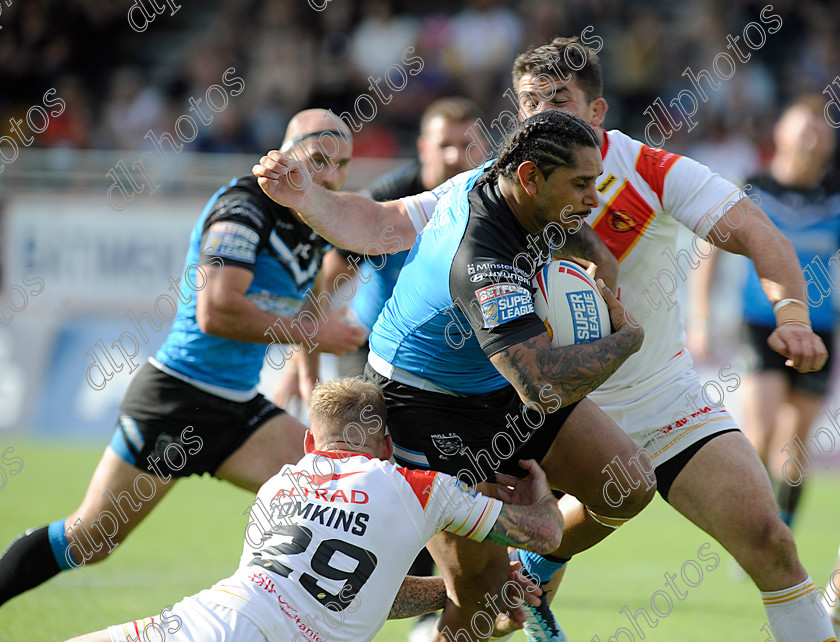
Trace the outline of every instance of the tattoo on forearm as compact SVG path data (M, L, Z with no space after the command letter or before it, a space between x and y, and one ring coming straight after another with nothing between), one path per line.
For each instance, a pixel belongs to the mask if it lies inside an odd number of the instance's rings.
M494 543L505 546L510 545L531 550L536 547L544 548L546 542L553 541L557 532L557 522L551 517L551 513L544 507L534 506L520 507L505 505L499 515L495 524L486 539Z
M444 608L446 601L446 590L442 578L425 578L408 576L404 581L392 605L387 619L398 619L414 617L435 611Z
M527 398L535 401L539 400L539 391L546 381L567 405L582 398L597 388L613 374L631 354L641 346L642 337L635 333L620 331L596 341L554 349L544 338L535 337L499 353L494 361L502 374Z

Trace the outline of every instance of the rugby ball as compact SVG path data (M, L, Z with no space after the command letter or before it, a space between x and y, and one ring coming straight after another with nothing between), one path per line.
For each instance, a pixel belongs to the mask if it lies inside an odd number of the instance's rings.
M595 340L611 334L611 326L608 308L595 282L585 269L575 262L564 260L556 260L545 265L536 275L533 282L536 291L534 297L534 311L544 323L549 333L552 347L566 346Z

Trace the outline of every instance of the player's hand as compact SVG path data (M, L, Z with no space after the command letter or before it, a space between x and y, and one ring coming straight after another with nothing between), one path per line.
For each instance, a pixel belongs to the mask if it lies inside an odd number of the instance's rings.
M596 283L607 305L609 311L612 328L614 333L624 330L638 335L638 346L636 350L641 347L642 342L644 338L644 331L641 325L621 303L616 298L610 289L607 287L602 279L598 279Z
M522 479L501 473L496 473L497 485L494 490L494 496L508 504L523 505L533 505L547 501L556 502L549 486L544 472L534 459L519 460L520 467L528 470L528 474Z
M319 323L317 332L311 341L318 344L317 351L332 353L340 356L346 353L357 351L365 341L365 331L357 325L348 323L343 319L347 309L326 311L327 321L319 317Z
M794 368L798 371L803 373L817 371L823 367L827 359L828 353L823 341L806 325L799 323L784 323L775 329L768 339L768 345L775 351L787 357L786 365Z
M500 637L525 627L527 615L520 600L524 598L524 602L536 607L540 604L540 596L543 592L539 585L520 572L523 565L519 562L511 562L508 579L503 586L504 595L501 597L508 609L498 612L495 621L494 637Z
M252 167L252 172L258 179L258 183L264 192L273 200L279 204L299 211L312 190L312 176L305 162L296 160L276 150L272 150L260 159L260 163Z
M524 594L524 601L533 606L538 607L541 601L540 597L543 591L537 583L520 571L522 567L521 561L510 562L508 582L504 586L507 595L510 599L505 602L512 603L517 601L521 595L519 591L515 590L513 586L518 586Z

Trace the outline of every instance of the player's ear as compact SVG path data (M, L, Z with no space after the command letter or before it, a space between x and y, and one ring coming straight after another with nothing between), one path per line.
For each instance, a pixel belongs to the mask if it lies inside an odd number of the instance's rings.
M304 450L306 454L312 453L316 450L314 437L310 430L306 430L304 441Z
M535 196L538 191L539 181L543 179L542 174L537 167L532 161L523 161L517 169L517 176L521 186L527 192L529 196Z
M391 459L394 450L392 438L390 434L386 433L383 439L382 446L382 456L379 458L386 461Z
M600 97L590 102L589 107L590 114L589 115L588 124L593 127L600 127L604 121L608 110L608 103L604 98Z

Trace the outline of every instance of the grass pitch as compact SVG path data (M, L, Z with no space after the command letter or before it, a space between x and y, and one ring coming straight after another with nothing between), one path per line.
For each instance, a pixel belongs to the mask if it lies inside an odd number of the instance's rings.
M569 567L555 610L571 641L606 642L623 626L631 632L632 640L625 633L617 639L623 642L641 640L690 642L766 640L764 611L751 581L734 577L732 559L720 546L657 498L645 512L595 548L577 557ZM232 573L238 562L247 518L243 513L253 500L249 494L212 478L183 480L140 527L103 563L62 575L0 607L0 641L5 642L55 641L154 613ZM66 514L79 503L103 447L75 448L6 438L25 465L18 475L8 478L0 494L0 548L26 528L43 525ZM812 474L795 531L801 557L818 585L824 584L833 566L840 541L840 513L837 509L840 476L819 470ZM407 641L411 620L389 622L376 638L379 642ZM643 608L650 614L650 622L639 612L636 631L627 617ZM673 590L666 585L666 573L676 577ZM688 582L697 586L687 586L680 574L683 569Z

